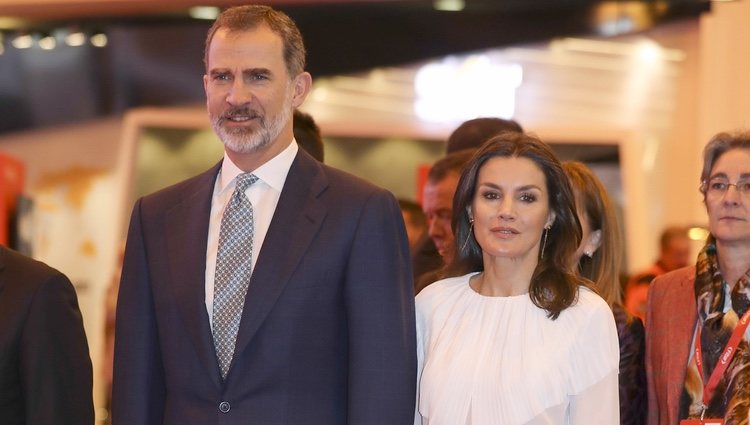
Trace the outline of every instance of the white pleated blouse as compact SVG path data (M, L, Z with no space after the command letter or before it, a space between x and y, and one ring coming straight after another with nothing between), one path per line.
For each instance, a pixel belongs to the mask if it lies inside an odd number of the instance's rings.
M418 350L418 400L414 423L425 425L466 425L619 424L618 380L619 346L613 314L604 300L587 288L580 287L576 304L564 310L555 321L547 317L547 312L534 305L528 294L506 297L489 297L478 294L468 285L472 274L439 281L425 288L416 299Z

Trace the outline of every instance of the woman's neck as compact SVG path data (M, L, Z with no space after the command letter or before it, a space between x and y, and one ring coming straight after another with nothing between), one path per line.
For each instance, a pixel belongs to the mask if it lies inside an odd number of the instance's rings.
M484 263L484 271L473 280L472 285L473 289L482 295L497 297L521 295L528 293L532 276L538 262L535 258L516 258L494 257L485 256Z
M728 244L717 241L717 255L720 269L723 277L732 289L736 283L750 268L750 247L746 243L736 244Z

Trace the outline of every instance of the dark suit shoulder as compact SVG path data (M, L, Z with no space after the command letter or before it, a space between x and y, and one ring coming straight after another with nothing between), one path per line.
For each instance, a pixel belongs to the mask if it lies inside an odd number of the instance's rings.
M363 179L346 172L321 163L322 171L326 176L331 186L338 191L349 192L356 194L360 194L367 197L376 192L387 192L386 190Z
M312 195L334 200L338 206L343 208L347 206L355 207L362 204L374 196L390 198L395 202L395 197L388 191L361 178L317 161L304 152L300 152L292 167L286 184L304 184L309 186ZM292 174L296 175L295 179Z
M60 271L32 258L28 257L8 248L0 247L0 263L2 267L2 278L4 285L17 285L35 289L44 284L51 281L69 283L68 279ZM58 278L63 277L63 279Z
M142 201L146 204L157 203L172 203L177 202L198 192L198 191L208 189L213 190L213 184L220 169L221 163L218 164L207 170L202 173L142 197Z

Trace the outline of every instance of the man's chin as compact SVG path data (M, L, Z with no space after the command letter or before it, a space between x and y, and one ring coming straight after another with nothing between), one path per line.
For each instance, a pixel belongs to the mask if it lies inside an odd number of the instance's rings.
M450 262L452 258L450 250L447 248L438 248L438 251L441 257L446 264Z
M219 137L226 149L236 153L243 154L254 153L262 149L270 143L261 137L257 133L248 131L242 131L242 132L227 130L223 128L219 133Z

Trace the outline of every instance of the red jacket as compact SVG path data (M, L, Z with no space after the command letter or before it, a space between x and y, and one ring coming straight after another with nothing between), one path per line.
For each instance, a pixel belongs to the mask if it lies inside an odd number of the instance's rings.
M697 316L697 310L694 292L695 266L691 266L676 270L656 278L652 283L648 295L648 304L646 326L646 369L648 389L648 425L678 425L679 404Z

